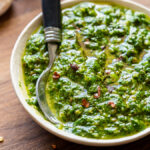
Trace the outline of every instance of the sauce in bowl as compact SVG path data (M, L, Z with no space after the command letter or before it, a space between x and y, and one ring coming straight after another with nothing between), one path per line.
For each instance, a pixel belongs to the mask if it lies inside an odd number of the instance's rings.
M54 63L46 86L46 90L49 106L55 115L62 123L56 126L59 128L80 136L101 139L109 139L122 137L134 134L150 126L150 51L150 18L146 15L140 12L134 11L130 9L119 6L108 4L86 3L81 3L68 9L67 8L62 10L62 42L59 48L57 57ZM35 87L36 81L43 70L47 67L49 59L44 40L44 36L43 27L41 26L31 36L27 42L24 55L22 59L23 65L25 82L29 96L28 103L39 109L35 93Z

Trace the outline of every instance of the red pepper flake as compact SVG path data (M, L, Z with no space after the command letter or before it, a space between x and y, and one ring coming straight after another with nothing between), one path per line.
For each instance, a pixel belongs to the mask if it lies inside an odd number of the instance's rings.
M107 74L110 74L111 72L111 70L105 70L106 75Z
M60 78L60 74L59 74L56 72L54 72L53 77L53 79L59 79Z
M83 107L87 108L91 105L90 104L86 99L82 99L82 106L85 106Z
M118 59L118 61L119 61L123 60L123 56L121 54Z
M56 149L56 145L54 144L53 144L50 146L54 149Z
M101 90L99 85L98 87L98 96L102 95L101 94Z
M80 68L75 64L70 64L70 67L75 71L76 71Z
M115 108L116 104L115 106L115 103L110 101L110 102L107 103L113 108Z
M99 98L98 93L95 93L94 96L94 98L98 99Z
M94 98L96 98L96 99L100 97L101 93L101 90L99 85L97 88L98 91L99 92L94 94Z

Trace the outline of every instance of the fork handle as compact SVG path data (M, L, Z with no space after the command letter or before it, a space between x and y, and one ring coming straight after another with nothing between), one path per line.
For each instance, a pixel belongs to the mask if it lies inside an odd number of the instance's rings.
M60 43L61 41L61 13L60 0L42 0L42 4L43 18L44 27L45 35L45 41L48 43Z
M43 18L44 26L45 28L50 27L56 27L60 29L61 27L61 11L60 0L42 0L42 4Z

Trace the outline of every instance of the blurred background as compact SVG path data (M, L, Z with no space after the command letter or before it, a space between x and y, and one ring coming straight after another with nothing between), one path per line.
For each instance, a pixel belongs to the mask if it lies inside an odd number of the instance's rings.
M43 129L33 121L23 108L17 98L11 84L9 69L10 58L13 47L18 36L27 23L33 19L37 14L41 12L41 0L0 0L0 137L4 137L4 141L0 143L0 150L51 150L52 144L56 145L57 150L131 150L129 149L136 150L150 150L150 135L141 140L127 145L116 147L103 148L87 147L68 142L54 136ZM133 0L145 5L150 8L150 0ZM7 7L11 4L10 8Z

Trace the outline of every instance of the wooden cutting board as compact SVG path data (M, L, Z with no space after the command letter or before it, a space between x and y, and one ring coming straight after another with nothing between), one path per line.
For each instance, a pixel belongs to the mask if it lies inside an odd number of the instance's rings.
M14 91L12 87L10 76L9 67L11 53L15 42L19 34L26 24L41 11L40 6L41 0L14 0L13 4L7 13L0 18L0 136L4 136L4 142L0 144L0 150L50 150L51 144L56 144L58 150L150 150L150 136L136 142L127 145L116 147L102 148L88 147L68 142L61 139L47 132L34 122L28 114L23 108L18 100ZM150 0L135 0L135 1L143 4L150 8Z

